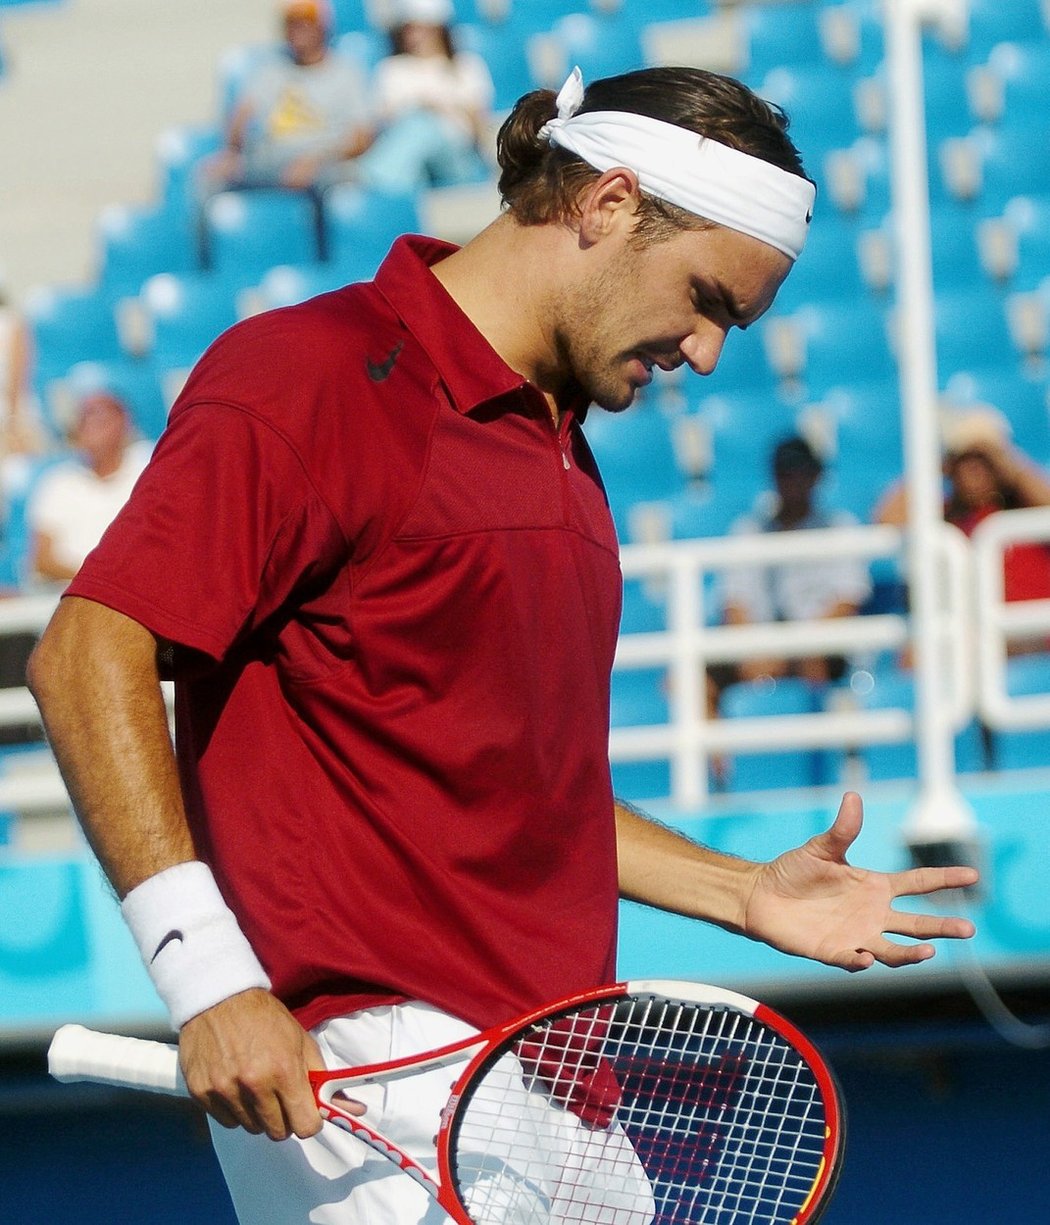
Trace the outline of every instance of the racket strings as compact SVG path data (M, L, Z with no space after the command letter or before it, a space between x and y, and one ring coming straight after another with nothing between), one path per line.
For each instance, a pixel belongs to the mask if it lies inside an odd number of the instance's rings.
M737 1011L645 996L590 1005L531 1027L493 1055L461 1102L451 1139L452 1173L470 1220L485 1225L784 1225L797 1220L824 1166L826 1143L826 1111L821 1087L812 1069L790 1042L769 1026Z

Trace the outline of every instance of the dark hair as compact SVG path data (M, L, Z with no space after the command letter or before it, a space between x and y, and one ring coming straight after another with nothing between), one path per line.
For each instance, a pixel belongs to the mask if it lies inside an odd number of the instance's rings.
M818 475L824 470L821 458L806 439L800 436L791 436L780 441L773 450L771 464L774 474L802 472L812 475Z
M787 134L788 118L780 108L762 99L736 79L702 69L682 67L653 67L595 81L587 87L579 112L620 111L647 116L681 127L767 161L802 178L806 177L798 151ZM534 225L575 216L581 191L599 173L576 155L539 137L540 128L557 114L555 92L546 89L524 94L503 124L497 136L497 158L500 169L499 190L504 204L521 224ZM643 193L636 235L654 242L684 228L702 228L711 224L680 207Z
M402 21L390 28L389 35L392 54L398 55L407 53L405 41L405 31L407 26L411 24L419 24L412 21ZM456 48L452 31L450 25L444 24L440 26L440 33L446 59L453 60L456 54Z

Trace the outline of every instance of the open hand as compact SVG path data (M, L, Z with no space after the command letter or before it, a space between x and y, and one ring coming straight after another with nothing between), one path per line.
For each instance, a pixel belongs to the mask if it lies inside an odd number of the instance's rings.
M895 899L974 885L979 874L972 867L920 868L887 873L855 868L845 859L862 826L862 801L856 793L846 793L831 829L761 867L745 909L745 933L785 952L807 957L854 972L879 962L892 968L925 961L936 954L931 939L969 937L974 934L974 924L963 918L897 911L892 904ZM903 943L887 939L887 933L919 942Z

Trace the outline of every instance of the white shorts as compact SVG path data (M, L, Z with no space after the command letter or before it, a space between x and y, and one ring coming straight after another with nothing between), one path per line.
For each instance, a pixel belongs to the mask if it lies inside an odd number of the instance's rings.
M572 1112L551 1108L547 1094L528 1090L520 1064L510 1055L500 1060L507 1085L490 1108L483 1089L461 1123L461 1144L482 1154L464 1192L473 1219L497 1225L565 1225L569 1222L596 1225L649 1225L655 1212L649 1183L626 1136L617 1125L597 1130L583 1126ZM442 1225L449 1218L424 1188L358 1138L329 1123L312 1139L275 1141L211 1123L212 1139L241 1225ZM426 1004L413 1002L363 1011L327 1022L313 1031L328 1067L352 1066L405 1057L460 1040L477 1032L465 1023ZM367 1120L429 1171L436 1170L435 1133L452 1085L470 1058L398 1081L355 1089L353 1096L367 1104ZM547 1160L522 1172L510 1138L506 1152L494 1142L489 1121L503 1112L513 1117L516 1137L532 1136L529 1151L547 1153Z

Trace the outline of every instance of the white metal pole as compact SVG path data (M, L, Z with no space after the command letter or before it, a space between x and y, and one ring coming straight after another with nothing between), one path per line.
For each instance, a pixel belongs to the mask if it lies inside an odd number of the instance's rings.
M915 850L971 839L975 829L975 817L959 792L955 778L954 741L944 670L950 664L942 645L937 541L943 518L940 446L936 408L937 385L926 130L921 51L921 23L928 0L883 0L889 104L892 193L895 223L898 337L908 515L907 551L914 651L919 794L902 832Z

